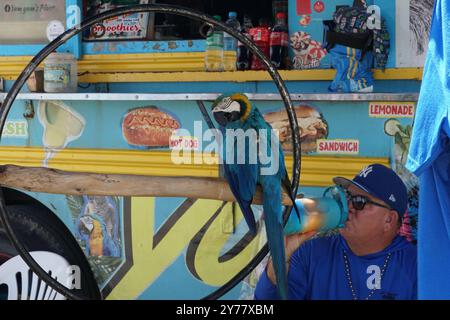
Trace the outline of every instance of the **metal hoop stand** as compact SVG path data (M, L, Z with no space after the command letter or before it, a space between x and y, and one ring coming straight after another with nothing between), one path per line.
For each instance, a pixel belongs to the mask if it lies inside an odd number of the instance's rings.
M95 23L103 20L130 13L143 12L163 13L183 16L209 24L232 35L242 43L255 55L262 60L277 87L283 100L287 112L292 134L293 144L293 154L294 158L292 178L292 189L295 195L298 189L301 165L300 138L297 121L291 100L286 87L277 70L257 46L245 36L227 26L223 22L215 20L210 16L203 13L179 6L156 4L141 4L113 9L91 17L64 32L45 47L30 61L16 80L6 96L0 114L0 140L8 114L17 95L31 74L44 59L61 45L77 34L88 28ZM30 255L15 234L11 226L6 208L3 191L0 187L0 220L4 226L7 234L22 258L34 272L55 290L69 299L79 300L87 298L75 294L48 275ZM244 269L220 288L202 299L217 299L230 290L258 265L269 251L267 243ZM290 213L292 207L285 207L283 215L285 223Z

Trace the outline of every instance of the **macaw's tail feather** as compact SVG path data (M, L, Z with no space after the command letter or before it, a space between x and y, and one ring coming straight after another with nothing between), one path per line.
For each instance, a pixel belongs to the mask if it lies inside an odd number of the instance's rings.
M269 247L275 272L278 292L281 299L286 300L288 297L288 291L287 274L285 252L284 238L283 227L281 221L281 207L274 201L270 201L270 196L268 195L264 195L264 199L268 199L269 201L264 201L263 208L264 206L264 218ZM272 197L273 193L271 193Z
M287 298L287 293L288 289L287 280L286 260L285 256L284 237L283 230L281 224L270 214L265 213L266 230L268 241L269 247L271 254L276 277L278 293L279 293L281 299L286 300Z
M252 235L256 235L257 231L257 226L254 214L252 209L251 206L252 201L248 202L241 199L238 202L239 205L243 214L245 220L247 224Z

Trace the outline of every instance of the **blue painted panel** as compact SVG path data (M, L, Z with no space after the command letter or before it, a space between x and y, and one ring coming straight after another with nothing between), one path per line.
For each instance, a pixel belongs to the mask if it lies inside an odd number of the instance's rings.
M205 49L205 40L178 40L176 41L119 41L109 42L105 41L91 42L83 42L82 46L84 54L115 54L138 53L145 53L190 52L203 52Z
M0 56L33 56L40 52L48 43L43 44L25 45L0 45ZM55 51L62 52L73 52L72 47L68 43L64 43Z
M201 93L213 93L231 91L252 92L256 92L257 88L257 84L254 82L239 83L233 82L183 82L181 86L180 83L176 82L165 83L161 82L162 83L113 83L109 84L110 92L114 92L133 93L137 92L144 93L174 93L178 92Z
M421 82L414 80L377 80L374 84L374 93L386 93L419 92ZM303 82L286 82L289 93L329 93L328 88L332 81L307 81ZM257 85L259 93L273 92L277 92L274 82L259 82Z
M15 45L0 45L0 56L17 56L30 55L34 55L38 52L43 48L45 47L45 43L41 45L19 45L21 46Z
M78 92L89 92L152 93L220 93L232 91L237 91L249 93L278 93L276 86L272 81L256 81L254 82L183 82L182 88L178 82L120 83L108 83L108 86L102 83L87 85L87 88L78 87ZM421 81L413 80L376 80L374 86L374 92L382 93L409 92L420 92ZM332 81L285 81L288 91L293 94L302 93L328 93L328 87ZM9 90L13 84L13 81L5 81L5 90ZM25 84L21 92L29 92Z

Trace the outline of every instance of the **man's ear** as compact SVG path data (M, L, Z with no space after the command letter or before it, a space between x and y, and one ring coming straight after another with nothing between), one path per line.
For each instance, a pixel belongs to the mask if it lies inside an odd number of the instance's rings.
M385 216L385 227L384 225L385 231L387 231L392 228L393 223L393 214L392 210L388 212L387 212Z
M386 216L385 222L386 224L386 228L387 226L391 226L395 227L397 224L397 216L398 216L396 211L392 210L390 210L388 214Z

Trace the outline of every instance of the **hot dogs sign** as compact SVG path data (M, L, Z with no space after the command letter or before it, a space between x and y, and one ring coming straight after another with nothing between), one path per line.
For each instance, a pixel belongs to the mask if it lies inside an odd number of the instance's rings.
M180 123L175 117L167 112L161 110L155 106L146 106L132 109L125 114L122 121L122 133L125 140L129 145L135 147L159 148L169 147L172 133L176 130L180 128Z

